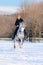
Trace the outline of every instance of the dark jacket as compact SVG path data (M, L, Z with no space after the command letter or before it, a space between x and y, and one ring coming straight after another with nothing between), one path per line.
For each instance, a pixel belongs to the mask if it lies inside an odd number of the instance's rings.
M15 26L19 25L21 21L22 22L23 22L23 18L22 20L21 17L19 21L18 17L15 23Z

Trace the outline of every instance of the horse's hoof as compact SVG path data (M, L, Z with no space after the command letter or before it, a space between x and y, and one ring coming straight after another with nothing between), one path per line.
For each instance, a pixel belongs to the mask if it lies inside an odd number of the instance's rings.
M14 47L15 48L16 48L15 44Z

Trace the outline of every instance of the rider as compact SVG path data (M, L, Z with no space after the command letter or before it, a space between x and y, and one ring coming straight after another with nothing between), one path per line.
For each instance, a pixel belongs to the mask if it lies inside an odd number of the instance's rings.
M23 20L19 14L15 23L16 28L12 39L14 39L16 34L17 34L17 32L19 28L19 25L22 21L23 23Z

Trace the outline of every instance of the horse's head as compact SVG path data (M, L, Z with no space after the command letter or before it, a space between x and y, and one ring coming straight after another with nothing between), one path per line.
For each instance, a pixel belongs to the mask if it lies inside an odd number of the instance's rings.
M23 32L25 28L25 25L23 21L21 24L20 22L19 31L22 32Z

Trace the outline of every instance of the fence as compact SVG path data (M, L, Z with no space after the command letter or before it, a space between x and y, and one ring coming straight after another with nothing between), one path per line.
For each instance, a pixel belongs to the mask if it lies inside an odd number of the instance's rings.
M43 41L43 38L32 38L32 42L36 42L36 41L40 42Z

